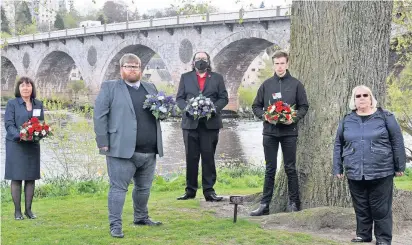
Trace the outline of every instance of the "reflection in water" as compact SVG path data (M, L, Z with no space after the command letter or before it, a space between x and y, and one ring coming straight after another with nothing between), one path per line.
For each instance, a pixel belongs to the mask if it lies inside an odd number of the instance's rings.
M224 120L224 128L220 131L218 144L216 154L216 166L231 166L244 164L248 166L263 166L264 160L262 141L262 123L249 121L248 122L232 120ZM182 133L180 126L180 122L162 122L163 139L165 155L163 158L159 158L157 171L161 174L167 174L174 173L177 171L184 171L185 167L185 152Z
M219 140L216 153L216 166L232 166L236 165L257 166L263 166L264 160L262 142L262 123L249 121L224 120L224 128L220 131ZM179 122L161 122L163 135L164 154L164 158L158 158L157 165L157 173L166 176L180 172L185 172L185 152L181 127ZM47 145L43 143L41 150L41 169L43 176L55 176L62 175L65 170L63 165L57 162L54 158L54 154L51 149L47 149ZM0 130L1 134L0 145L1 162L0 165L0 179L4 179L5 149L5 129L3 123ZM81 165L81 161L74 166L71 166L72 170L76 175L81 176L85 170ZM105 160L102 156L100 168L105 168ZM4 118L4 109L2 109L1 116L2 122ZM94 132L90 132L90 136L94 138ZM96 148L96 155L99 153ZM69 117L73 120L73 117Z

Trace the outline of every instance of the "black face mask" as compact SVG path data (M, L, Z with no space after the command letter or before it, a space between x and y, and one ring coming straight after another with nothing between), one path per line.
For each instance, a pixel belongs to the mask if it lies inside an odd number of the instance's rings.
M206 70L208 67L208 62L203 60L197 60L199 61L195 61L195 66L198 70L198 71L202 72L206 71Z

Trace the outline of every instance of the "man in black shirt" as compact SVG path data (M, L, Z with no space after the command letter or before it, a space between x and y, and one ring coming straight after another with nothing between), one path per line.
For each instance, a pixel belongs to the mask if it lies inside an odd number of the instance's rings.
M105 154L110 182L110 189L108 195L108 202L110 229L111 235L118 238L123 238L122 225L122 213L127 190L132 178L134 183L133 195L134 225L158 225L162 223L149 220L147 206L156 165L156 154L163 156L162 138L160 124L149 110L142 109L147 94L156 94L157 90L153 84L141 81L141 61L135 54L125 54L120 61L122 79L103 82L96 100L94 110L94 126L97 144L101 154Z
M274 65L275 72L274 76L263 82L258 91L252 106L253 112L256 116L264 120L263 138L263 142L266 165L265 179L263 191L263 196L259 208L251 212L250 216L259 216L269 214L269 205L273 194L274 184L274 179L277 167L277 157L279 142L283 153L284 165L288 180L288 185L289 203L288 207L290 211L296 211L300 210L300 204L298 180L296 169L296 146L298 134L298 127L297 122L305 116L309 107L305 90L302 83L298 80L290 75L288 69L288 54L281 51L277 51L272 58ZM270 123L265 120L264 113L269 105L277 101L282 101L292 106L294 105L297 111L297 115L295 119L291 119L283 123L279 123L275 125Z

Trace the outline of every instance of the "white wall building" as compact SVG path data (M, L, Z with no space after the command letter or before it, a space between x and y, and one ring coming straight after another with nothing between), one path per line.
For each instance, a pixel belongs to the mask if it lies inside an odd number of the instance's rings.
M39 25L44 24L50 25L51 28L54 24L56 15L59 10L59 4L60 0L35 0L34 3L37 8L37 14L36 18Z
M70 81L77 80L83 80L82 76L81 75L80 70L75 66L74 65L70 73L69 79Z
M173 85L174 83L170 74L161 58L153 57L148 63L145 68L142 75L144 77L141 79L148 81L153 82L151 83L158 84L162 83L164 84Z
M259 75L260 75L260 71L266 68L266 64L265 61L270 59L269 55L265 52L261 52L263 53L261 54L255 58L249 66L244 75L241 82L241 86L246 87L252 87L257 85L260 84L260 80Z

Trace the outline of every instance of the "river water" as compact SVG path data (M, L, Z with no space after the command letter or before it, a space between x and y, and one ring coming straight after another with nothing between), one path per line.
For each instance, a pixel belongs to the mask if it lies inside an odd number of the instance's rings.
M220 132L216 155L216 162L217 166L228 166L241 165L262 168L264 167L264 158L262 142L262 122L242 120L224 119L224 127ZM67 154L70 158L73 154L82 155L76 163L68 164L63 164L56 160L56 152L64 153L65 149L61 149L49 143L42 142L41 165L42 177L52 177L64 175L68 173L75 177L84 176L97 176L106 174L106 166L104 157L99 155L94 149L95 145L90 139L92 143L88 146L91 149L88 154L76 151L76 149L87 147L82 144L78 146L72 146L71 151L75 151L78 153ZM185 154L182 133L180 126L180 122L161 122L163 135L164 157L157 160L157 174L165 176L169 176L185 170ZM0 152L1 156L0 171L0 180L4 179L5 153L5 146L4 109L2 109L1 116L1 127ZM406 144L412 149L412 137L405 135ZM91 129L88 138L94 138L94 134ZM92 166L84 166L87 161L93 162ZM281 158L281 152L279 147L278 161L280 162Z

